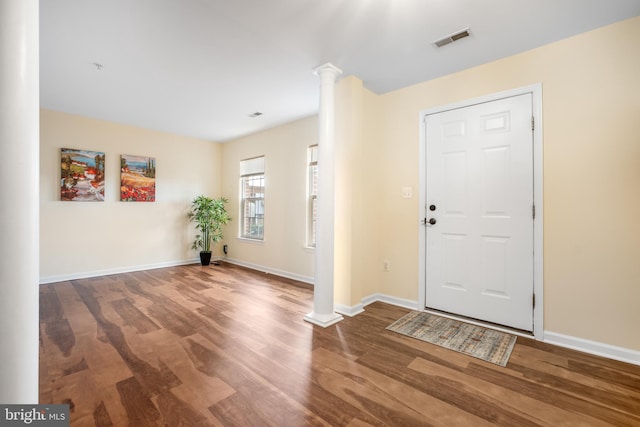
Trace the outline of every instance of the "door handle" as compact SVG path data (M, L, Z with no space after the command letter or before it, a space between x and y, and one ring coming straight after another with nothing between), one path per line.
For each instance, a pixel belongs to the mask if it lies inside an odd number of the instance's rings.
M423 222L424 225L435 225L437 221L436 220L435 218L431 218L427 220L426 217Z

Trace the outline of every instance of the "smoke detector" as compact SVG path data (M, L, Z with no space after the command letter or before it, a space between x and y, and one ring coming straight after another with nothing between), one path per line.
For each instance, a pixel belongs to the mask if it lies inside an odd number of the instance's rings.
M440 48L444 46L466 37L470 36L470 34L468 27L457 32L444 37L433 42L433 44L436 48Z

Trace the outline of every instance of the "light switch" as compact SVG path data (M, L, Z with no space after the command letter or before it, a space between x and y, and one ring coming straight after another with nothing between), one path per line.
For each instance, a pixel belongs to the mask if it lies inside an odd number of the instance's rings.
M413 196L412 187L410 186L406 186L402 188L402 197L405 198L412 198Z

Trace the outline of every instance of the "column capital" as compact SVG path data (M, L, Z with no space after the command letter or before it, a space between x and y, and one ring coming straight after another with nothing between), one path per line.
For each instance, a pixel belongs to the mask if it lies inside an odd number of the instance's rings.
M342 74L342 70L330 63L328 62L326 63L318 66L314 68L313 68L312 72L317 76L325 75L329 73L330 73L336 78Z

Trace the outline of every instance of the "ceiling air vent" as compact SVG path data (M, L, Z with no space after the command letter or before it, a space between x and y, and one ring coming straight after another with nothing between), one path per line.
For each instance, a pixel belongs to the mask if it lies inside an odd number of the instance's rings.
M470 35L469 28L467 28L462 30L435 41L433 43L435 47L439 48L449 44L453 42L469 36Z

